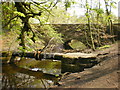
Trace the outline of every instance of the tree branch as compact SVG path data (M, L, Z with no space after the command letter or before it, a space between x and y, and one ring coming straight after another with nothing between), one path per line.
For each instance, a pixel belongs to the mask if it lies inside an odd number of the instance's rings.
M5 28L11 21L17 17L18 17L18 15L14 17L9 20L2 28Z
M31 0L32 2L38 5L43 4L48 2L46 1L47 2L43 2L39 3L33 0Z

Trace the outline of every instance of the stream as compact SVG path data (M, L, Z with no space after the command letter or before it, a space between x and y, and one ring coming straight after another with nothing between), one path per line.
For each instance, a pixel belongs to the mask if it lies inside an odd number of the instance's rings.
M20 60L22 61L16 62L16 66L7 64L3 64L2 67L2 88L3 90L7 88L48 88L52 85L53 85L57 82L59 78L58 77L61 73L61 62L56 60L45 60L45 59L41 61L38 61L34 59L28 58L23 58L25 59Z
M96 62L95 58L90 58L78 59L71 59L65 58L60 60L48 59L37 60L34 58L29 58L25 57L19 58L21 57L17 56L14 59L14 64L10 64L4 63L6 60L7 62L9 57L1 57L3 65L2 66L2 75L1 73L2 79L1 77L2 83L2 89L5 90L7 88L48 88L52 86L57 85L59 81L60 80L62 75L64 75L63 73L67 72L76 73L74 72L79 72L83 71L86 66L87 69L88 65L90 67L96 64L95 62Z

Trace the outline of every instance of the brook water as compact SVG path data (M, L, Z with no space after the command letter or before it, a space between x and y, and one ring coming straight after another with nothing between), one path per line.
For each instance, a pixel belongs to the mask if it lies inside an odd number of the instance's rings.
M61 63L60 61L52 60L45 60L45 59L41 61L37 61L34 59L22 59L20 62L16 62L17 67L13 65L7 65L9 64L2 65L2 89L9 88L49 88L49 87L57 82L59 78L58 77L61 73Z

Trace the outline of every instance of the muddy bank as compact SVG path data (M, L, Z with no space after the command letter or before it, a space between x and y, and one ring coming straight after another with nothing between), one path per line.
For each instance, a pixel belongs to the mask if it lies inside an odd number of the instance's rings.
M74 73L68 73L62 77L63 78L59 81L58 85L53 86L50 88L118 88L119 85L118 78L120 74L120 71L118 69L118 60L120 53L118 51L118 43L111 45L111 47L103 50L104 51L95 51L95 53L101 52L101 54L106 52L106 54L97 58L101 59L105 59L103 61L96 65L91 68L86 69L82 72Z

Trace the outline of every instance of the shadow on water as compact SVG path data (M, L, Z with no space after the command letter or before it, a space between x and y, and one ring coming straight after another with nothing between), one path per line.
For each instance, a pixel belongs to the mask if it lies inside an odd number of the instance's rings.
M14 61L15 64L14 65L8 64L3 64L2 67L2 89L5 90L7 88L48 88L53 85L57 83L60 79L62 75L60 75L66 72L79 72L83 70L84 69L80 66L82 65L77 64L73 65L74 64L70 64L70 59L68 64L66 64L62 61L46 59L41 60L43 61L37 60L36 60L33 58L23 58L19 60L20 57L16 57Z
M17 63L15 64L17 65L12 65L6 64L2 66L2 89L5 90L7 88L49 88L49 87L57 82L59 78L59 75L61 71L60 62L49 60L39 61L27 59L25 60L21 60L21 62Z

